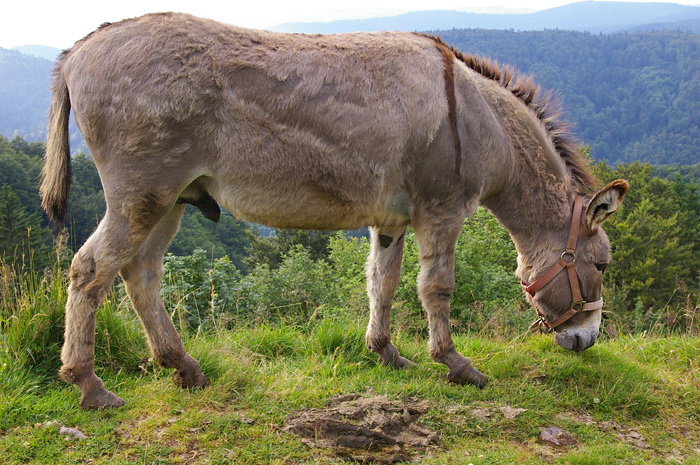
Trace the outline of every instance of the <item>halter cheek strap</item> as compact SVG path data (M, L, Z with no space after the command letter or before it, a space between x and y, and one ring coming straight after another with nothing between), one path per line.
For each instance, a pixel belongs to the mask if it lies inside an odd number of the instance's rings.
M552 322L548 322L538 307L534 306L539 318L529 327L531 331L551 332L554 328L564 323L581 311L595 311L603 308L603 298L593 302L587 302L583 300L575 267L575 255L582 209L582 198L577 194L574 199L571 225L566 247L559 260L543 275L530 285L521 282L524 291L534 297L535 293L540 290L562 271L566 269L572 293L572 303L570 309Z

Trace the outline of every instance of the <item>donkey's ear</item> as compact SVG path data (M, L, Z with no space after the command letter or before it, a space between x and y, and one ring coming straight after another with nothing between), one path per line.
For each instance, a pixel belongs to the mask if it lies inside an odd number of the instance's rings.
M619 208L625 195L629 188L629 183L625 180L619 179L610 183L595 195L588 207L585 216L585 225L591 233L595 233L604 220L606 219Z

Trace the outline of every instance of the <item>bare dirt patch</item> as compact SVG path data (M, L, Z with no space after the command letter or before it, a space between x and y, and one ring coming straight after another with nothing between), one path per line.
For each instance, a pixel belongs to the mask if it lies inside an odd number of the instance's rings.
M284 431L297 435L305 445L311 448L329 451L344 459L366 463L394 463L402 461L414 460L428 450L439 446L440 442L437 433L417 421L428 411L429 403L415 398L409 398L399 401L392 401L383 396L364 397L354 394L334 397L326 408L306 409L290 414L285 423Z

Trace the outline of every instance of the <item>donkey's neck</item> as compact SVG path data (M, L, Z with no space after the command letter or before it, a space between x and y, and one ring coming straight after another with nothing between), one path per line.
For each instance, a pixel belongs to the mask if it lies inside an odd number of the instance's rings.
M570 176L564 163L549 143L540 143L547 140L539 134L513 135L510 146L518 148L505 155L490 177L495 181L491 184L489 195L481 199L481 204L488 208L508 230L518 250L519 275L524 278L533 271L545 266L542 262L551 259L551 249L559 247L558 240L565 236L571 221L571 207L575 193Z

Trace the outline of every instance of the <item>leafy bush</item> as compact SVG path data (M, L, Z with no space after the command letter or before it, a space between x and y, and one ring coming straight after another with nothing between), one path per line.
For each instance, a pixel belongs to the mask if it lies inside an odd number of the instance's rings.
M328 256L330 277L335 291L337 300L351 315L364 315L368 313L369 304L366 289L365 266L370 249L370 244L366 237L357 238L350 236L343 232L339 232L332 237L329 245L330 251Z
M482 331L487 325L497 332L511 330L520 331L528 326L532 319L532 315L529 311L524 313L525 302L520 284L515 275L517 253L506 229L486 210L479 208L475 214L466 220L457 242L455 268L455 291L452 301L452 317L457 323L472 331Z
M246 311L241 305L243 294L240 281L242 276L227 256L210 260L202 249L196 249L191 255L177 256L169 254L165 257L164 276L160 293L165 306L171 313L176 324L181 330L194 329L205 329L228 325L232 319L241 318L241 310Z
M278 321L282 319L305 322L324 306L337 302L333 282L328 263L323 259L316 260L312 259L308 250L299 246L283 255L279 268L272 269L266 264L256 267L242 282L246 298L246 306L252 316L259 321Z

